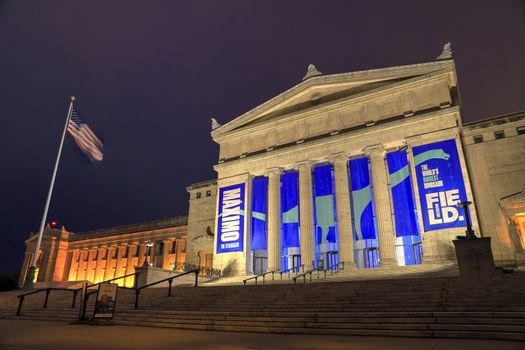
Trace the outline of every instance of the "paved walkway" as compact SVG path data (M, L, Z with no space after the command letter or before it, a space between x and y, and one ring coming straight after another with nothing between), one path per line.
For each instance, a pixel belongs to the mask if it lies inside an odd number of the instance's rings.
M228 350L242 349L251 350L297 349L306 350L320 349L325 350L370 350L377 349L410 350L463 350L467 349L480 350L491 350L524 349L524 343L490 340L441 339L421 338L369 337L298 335L288 335L180 330L164 328L113 326L72 325L56 322L20 320L0 320L0 349L4 350L25 349L53 350L68 349L80 350L121 349L138 349L145 350L180 349L197 350L201 349Z

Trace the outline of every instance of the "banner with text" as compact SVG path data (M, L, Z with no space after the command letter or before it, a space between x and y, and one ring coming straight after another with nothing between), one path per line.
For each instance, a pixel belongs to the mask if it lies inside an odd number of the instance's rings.
M424 231L429 231L449 228L462 227L466 225L462 209L456 204L466 200L466 196L464 183L461 166L455 140L451 139L421 146L413 147L414 162L422 212L424 227Z
M220 188L219 194L218 213L217 251L217 253L239 252L243 251L244 228L245 196L245 184L242 183L226 187Z

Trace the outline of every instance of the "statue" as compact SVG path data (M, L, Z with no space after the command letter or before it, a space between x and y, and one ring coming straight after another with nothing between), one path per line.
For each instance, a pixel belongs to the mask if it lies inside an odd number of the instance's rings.
M451 42L447 42L443 47L442 53L437 57L437 60L450 59L452 59L452 55Z
M219 124L215 118L211 118L211 123L212 123L211 125L212 131L220 127L221 126L220 122Z
M322 75L323 74L319 71L317 69L313 64L309 64L307 71L305 75L302 79L303 81L311 77L316 76Z

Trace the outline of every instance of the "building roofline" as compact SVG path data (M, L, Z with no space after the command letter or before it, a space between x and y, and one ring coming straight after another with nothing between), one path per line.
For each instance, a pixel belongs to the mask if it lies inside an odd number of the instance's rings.
M525 110L521 110L523 111L518 111L499 115L492 117L491 117L484 119L479 120L466 123L463 124L463 127L476 126L476 125L493 121L505 118L509 118L514 116L521 115L525 118Z
M99 237L121 234L126 233L131 233L172 227L185 226L188 222L188 216L178 216L175 217L153 220L145 222L98 229L76 233L71 232L70 239L71 241Z
M211 179L213 180L208 180L195 183L191 184L187 187L185 188L189 191L193 189L201 188L203 187L207 187L211 185L215 185L217 184L217 180L215 179Z

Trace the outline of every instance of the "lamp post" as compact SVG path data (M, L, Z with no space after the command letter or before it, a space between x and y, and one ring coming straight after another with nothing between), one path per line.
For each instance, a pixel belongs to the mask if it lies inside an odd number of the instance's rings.
M144 261L143 267L150 266L148 259L148 258L150 254L151 248L152 248L154 244L150 242L145 244L146 248L146 257Z
M465 201L457 204L459 206L463 208L465 215L467 229L466 232L466 238L469 239L475 239L478 237L476 237L473 229L472 228L469 212L469 205L473 203L469 201Z

